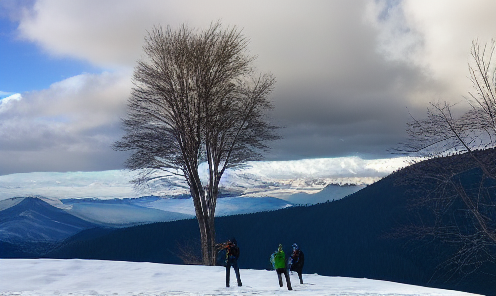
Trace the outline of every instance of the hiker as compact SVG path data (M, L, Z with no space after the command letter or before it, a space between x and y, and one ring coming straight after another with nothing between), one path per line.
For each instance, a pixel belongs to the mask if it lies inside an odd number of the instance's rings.
M238 286L243 286L240 277L239 268L237 262L240 252L238 245L237 247L237 242L235 238L234 238L222 244L218 244L218 249L221 250L226 249L226 257L225 261L226 265L226 287L230 287L230 267L232 266L235 271Z
M291 271L296 271L299 277L300 283L301 284L303 284L302 273L302 271L304 263L304 255L302 251L301 251L296 243L295 242L292 246L293 248L293 252L291 256L290 263L291 261L290 270Z
M272 254L270 260L273 266L277 273L280 287L283 287L282 277L281 274L285 275L286 282L288 290L292 290L290 279L288 271L286 267L286 259L285 254L283 250L282 244L279 244L278 250Z

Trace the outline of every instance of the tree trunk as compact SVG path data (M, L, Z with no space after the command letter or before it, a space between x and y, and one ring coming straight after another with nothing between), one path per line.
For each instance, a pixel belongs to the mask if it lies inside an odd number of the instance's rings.
M215 231L215 202L212 203L212 199L209 195L205 196L205 190L198 186L190 185L190 188L200 232L202 257L202 262L204 265L213 266L216 262ZM198 182L193 182L191 183L202 184Z
M205 265L211 266L215 265L216 258L215 241L215 225L213 225L213 220L208 217L203 217L207 219L198 219L199 226L200 230L201 243L202 257L202 263Z

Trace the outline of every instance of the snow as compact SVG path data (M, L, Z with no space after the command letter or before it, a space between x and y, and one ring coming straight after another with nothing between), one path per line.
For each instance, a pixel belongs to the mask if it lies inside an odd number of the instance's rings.
M0 259L0 295L11 296L68 295L76 296L89 295L174 295L178 296L209 295L322 295L373 296L386 295L447 296L476 295L468 293L437 289L369 279L321 276L314 274L303 274L305 284L300 285L296 274L291 275L293 291L288 291L285 286L280 289L275 271L240 269L242 287L236 287L234 272L231 270L231 288L225 288L225 268L187 265L170 265L164 264L71 259L67 260L43 259Z

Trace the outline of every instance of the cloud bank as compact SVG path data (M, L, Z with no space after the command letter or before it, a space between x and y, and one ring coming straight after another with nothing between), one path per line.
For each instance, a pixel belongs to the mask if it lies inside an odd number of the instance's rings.
M312 159L289 161L274 161L250 162L246 168L226 171L221 180L221 187L255 197L270 196L283 198L295 193L302 192L315 193L322 189L329 184L343 184L368 185L409 164L409 158L402 158L367 160L354 157L350 158L320 159ZM175 176L170 176L169 182L156 182L138 192L130 182L137 174L126 170L109 170L92 172L68 172L64 173L54 172L21 173L0 176L0 200L14 197L37 196L60 199L69 198L95 198L100 199L123 198L131 198L148 195L165 196L184 194L189 194L189 189L184 180ZM207 174L207 166L202 166L205 181Z

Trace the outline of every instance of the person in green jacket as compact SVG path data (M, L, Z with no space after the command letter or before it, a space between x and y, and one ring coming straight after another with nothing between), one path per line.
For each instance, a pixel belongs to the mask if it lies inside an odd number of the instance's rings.
M270 261L272 264L277 273L280 287L283 287L282 276L283 273L285 276L287 286L288 290L292 290L291 283L288 271L286 265L286 259L285 254L283 250L282 244L279 244L278 250L271 255Z

